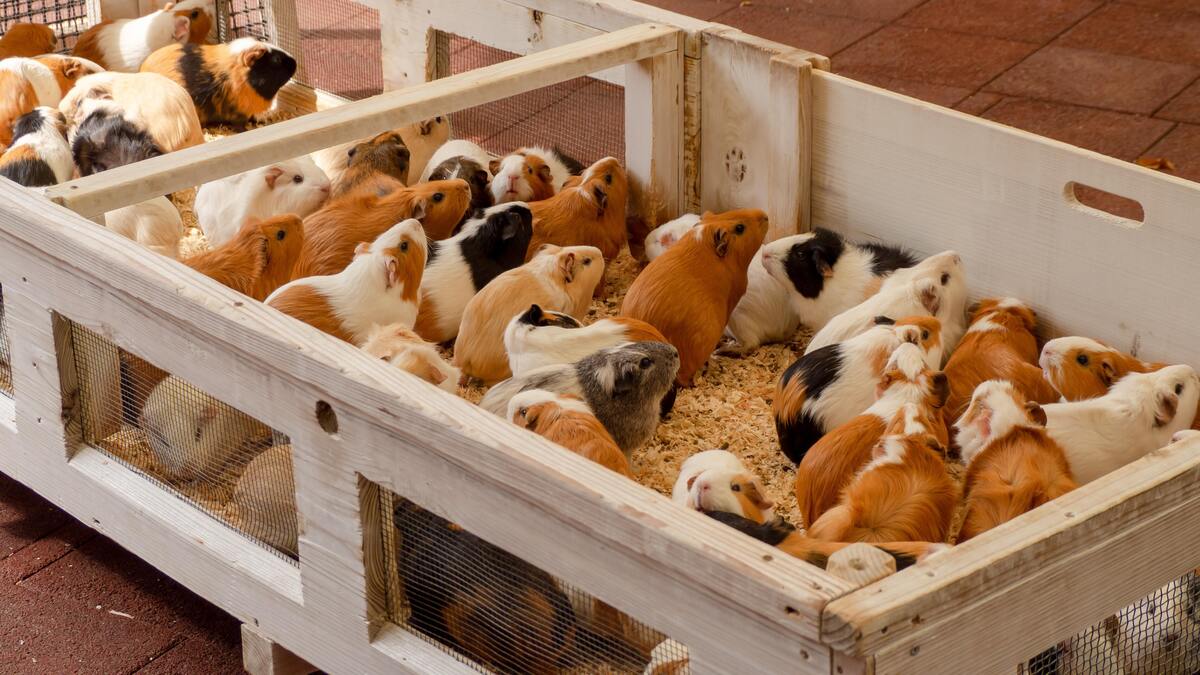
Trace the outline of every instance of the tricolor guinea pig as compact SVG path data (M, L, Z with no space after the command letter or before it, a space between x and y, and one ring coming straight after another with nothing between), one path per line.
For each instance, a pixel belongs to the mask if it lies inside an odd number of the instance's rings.
M107 228L146 247L150 250L176 260L179 255L179 243L186 231L179 211L168 198L160 196L145 201L106 212L104 216L104 223Z
M351 263L338 274L299 278L279 288L266 299L267 304L331 335L356 345L361 345L370 335L375 326L397 323L410 327L415 320L419 296L419 289L424 270L427 248L426 239L419 222L413 218L395 225L380 235L371 244L360 244Z
M410 153L398 131L389 131L377 135L354 145L347 150L347 163L333 186L333 196L340 196L359 186L380 176L388 176L405 184L410 171Z
M298 522L293 472L292 449L290 445L278 445L264 451L248 463L234 488L230 504L230 521L236 523L241 531L291 556L298 556Z
M152 73L131 73L101 72L80 78L75 87L64 96L59 106L70 124L77 125L99 106L115 107L128 122L144 131L164 153L202 144L204 139L199 119L187 93L182 87L162 76Z
M667 342L661 333L652 326L640 320L624 317L601 319L585 327L571 315L545 310L535 303L510 321L504 333L504 342L512 374L518 375L546 365L573 363L601 349L631 342L646 341Z
M188 91L203 125L226 124L241 128L256 116L270 108L276 94L296 72L297 62L289 53L275 46L247 36L228 43L211 45L190 43L169 45L155 51L140 65L141 71L158 73L181 85Z
M552 197L530 203L534 218L534 233L531 251L546 243L562 246L585 245L598 247L608 262L615 258L626 241L626 208L628 196L628 184L625 172L616 158L607 157L596 162L585 170L578 184L563 188Z
M66 118L54 107L40 106L18 118L12 126L12 144L0 157L0 175L24 186L31 187L44 187L68 181L72 178L75 167L70 147L66 139Z
M621 475L632 477L628 461L618 445L589 407L580 399L568 396L562 396L546 390L534 389L519 393L509 401L507 412L510 421Z
M511 373L503 341L505 329L512 318L536 304L554 311L562 311L580 318L586 311L593 293L603 274L604 260L598 249L586 246L560 247L547 245L525 265L503 273L475 294L465 307L455 347L455 362L465 375L490 383L509 377Z
M31 57L50 53L55 50L58 40L53 30L49 26L29 23L12 23L0 38L0 59L12 57Z
M524 202L511 202L490 207L478 218L468 221L457 234L443 241L429 243L429 256L423 281L419 313L413 330L426 339L440 344L456 337L467 305L476 293L499 275L522 265L532 233L532 214Z
M203 184L197 191L193 207L198 223L211 247L218 247L231 240L248 219L263 219L285 214L292 214L301 218L307 217L323 205L329 197L330 185L324 174L308 156L301 156Z
M701 218L699 214L685 214L655 228L645 237L643 246L647 262L652 261L676 243L689 231L699 223Z
M101 21L80 35L73 49L73 54L93 61L109 71L133 73L158 49L187 42L191 33L191 24L188 14L175 14L173 3L168 3L161 9L138 18Z
M935 317L918 316L894 322L880 316L879 325L846 341L825 347L801 356L786 369L777 384L772 402L776 431L784 454L794 463L799 463L809 448L828 432L848 422L868 408L876 400L878 383L891 355L901 344L910 343L920 347L927 368L937 368L941 362L940 322Z
M570 177L581 174L583 169L579 162L561 153L557 148L550 150L538 147L521 148L498 160L492 160L489 169L493 176L490 187L495 203L514 201L532 202L547 199L557 193Z
M140 125L127 118L124 110L110 100L89 101L83 107L88 113L70 132L70 140L72 155L80 176L86 176L165 154L151 134Z
M264 221L251 218L231 240L211 250L196 254L182 261L188 266L228 287L261 301L281 286L291 280L293 266L303 244L304 231L301 220L294 215L286 214Z
M672 491L672 501L687 508L700 511L718 511L736 514L762 524L774 518L774 502L766 496L766 492L758 478L744 466L734 454L725 450L708 450L690 456L683 463Z
M1103 396L1118 381L1130 373L1145 373L1160 370L1168 364L1163 363L1145 362L1091 338L1074 336L1058 338L1048 341L1043 347L1038 361L1045 378L1066 401L1079 401Z
M434 345L427 342L402 323L379 326L370 332L362 346L363 351L450 393L457 393L461 373L442 359Z
M447 142L440 147L429 160L420 177L420 181L459 179L466 180L470 186L472 195L471 206L473 211L490 207L496 202L489 188L492 177L490 169L491 156L477 144L465 139L455 139Z
M716 214L704 213L700 224L683 239L647 266L630 287L622 303L620 314L644 321L654 326L679 350L681 362L677 383L691 387L695 374L704 364L717 345L731 313L746 290L748 265L761 244L768 228L767 215L761 210L747 209Z

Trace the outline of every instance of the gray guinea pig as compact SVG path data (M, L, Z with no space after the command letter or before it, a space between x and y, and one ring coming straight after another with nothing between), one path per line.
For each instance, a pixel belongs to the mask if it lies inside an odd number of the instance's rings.
M573 394L584 399L627 457L651 437L656 428L663 399L674 390L672 385L679 366L678 351L670 344L643 341L600 350L574 363L536 368L521 376L508 379L494 386L480 402L480 406L502 417L506 412L509 400L518 393L530 389L544 389L560 394Z

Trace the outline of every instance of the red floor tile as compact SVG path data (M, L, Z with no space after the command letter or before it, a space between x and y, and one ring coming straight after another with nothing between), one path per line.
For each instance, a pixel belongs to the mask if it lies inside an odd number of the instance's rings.
M834 72L852 68L855 72L971 89L980 87L1036 50L1038 45L993 38L925 29L888 26L838 54L833 61Z
M67 515L27 488L9 477L0 474L0 559L4 559L24 547L66 524L70 520Z
M1151 148L1148 149L1142 154L1147 157L1162 157L1170 160L1177 166L1174 175L1194 181L1200 181L1200 125L1186 124L1180 124Z
M738 7L720 15L719 22L758 36L825 55L833 55L884 25L878 22L806 12L786 7L763 6L756 4Z
M1154 113L1155 117L1185 122L1200 123L1200 80L1197 80Z
M739 4L739 0L648 0L647 4L703 20L711 20Z
M1120 0L1126 4L1156 9L1175 10L1186 10L1196 12L1200 12L1200 6L1197 5L1196 0Z
M1200 69L1189 65L1165 63L1138 58L1056 46L1049 46L1040 50L987 86L987 90L1005 94L1096 107L1105 109L1149 114L1172 98L1200 74Z
M66 555L98 535L94 531L70 518L67 524L44 537L22 548L12 555L0 562L0 584L14 584L32 575Z
M886 22L891 21L903 15L926 0L752 0L754 5L778 7L790 7L794 9L814 12L827 15Z
M188 638L154 659L143 668L137 671L138 675L157 675L200 674L229 674L242 672L242 653L240 639L240 630L235 623L231 634L222 636L218 641L202 639Z
M1171 10L1160 10L1117 3L1108 5L1086 18L1060 38L1056 44L1167 62L1200 65L1200 13Z
M947 86L883 76L870 71L860 71L854 68L835 68L835 72L850 78L899 93L943 106L953 106L971 94L971 89Z
M1142 155L1144 151L1171 128L1172 123L1141 116L1060 104L1018 99L1008 99L998 103L981 116L985 118L1122 159L1131 161Z
M901 25L938 29L1029 42L1047 42L1103 4L1102 0L931 0L906 15L897 22Z
M980 115L1005 98L1000 95L988 92L977 92L963 100L954 106L959 111L974 115Z

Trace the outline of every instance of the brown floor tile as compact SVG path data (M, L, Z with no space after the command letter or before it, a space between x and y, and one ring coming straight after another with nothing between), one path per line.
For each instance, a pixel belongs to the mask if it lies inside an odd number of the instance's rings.
M0 559L4 559L24 547L66 524L71 519L66 514L15 480L0 474Z
M978 92L964 99L954 106L955 109L973 115L980 115L1005 98L1000 95L988 92Z
M931 0L906 15L897 22L901 25L930 28L1029 42L1045 43L1103 4L1102 0Z
M778 7L790 7L796 10L809 11L827 15L886 22L894 20L927 0L752 0L754 5Z
M1186 10L1200 13L1200 6L1197 5L1196 0L1120 0L1126 4L1156 9L1173 10Z
M824 55L833 55L882 26L880 22L832 16L783 7L762 6L757 4L732 9L719 17L719 22L758 36Z
M1175 175L1194 181L1200 181L1200 125L1186 124L1180 124L1157 143L1142 154L1147 157L1161 157L1171 160L1176 166Z
M1171 63L1187 63L1200 66L1200 14L1173 10L1160 10L1117 3L1108 5L1091 15L1060 37L1056 44L1111 53L1121 54Z
M1149 114L1169 100L1195 79L1200 69L1189 65L1164 63L1133 57L1048 45L986 86L988 90L1010 95L1055 101L1115 110Z
M980 87L1037 49L1037 45L993 38L925 29L887 26L837 55L833 61L834 73L850 68L856 72L972 89Z
M1156 117L1178 121L1200 123L1200 80L1196 80L1155 113Z
M985 118L1125 160L1132 161L1141 155L1146 149L1171 128L1172 123L1147 117L1061 104L1009 98L997 104L981 116Z
M712 20L719 15L738 5L740 0L647 0L647 4L703 20Z
M234 674L242 672L242 654L239 625L234 621L232 631L224 631L219 640L212 640L189 638L178 644L153 660L143 668L137 671L138 675L174 675L192 673Z
M44 537L22 548L12 555L0 562L0 584L14 584L30 576L68 554L98 535L74 519L70 519L67 524Z
M834 68L837 73L856 80L929 102L945 106L953 106L971 94L971 89L933 84L878 75L870 71L861 72L853 68Z

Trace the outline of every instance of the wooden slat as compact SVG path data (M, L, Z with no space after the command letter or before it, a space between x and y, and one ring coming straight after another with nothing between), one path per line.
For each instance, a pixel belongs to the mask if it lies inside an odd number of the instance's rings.
M809 191L811 168L811 88L810 79L812 64L801 54L792 53L772 57L769 62L769 87L770 125L768 133L771 143L768 157L767 176L768 193L766 206L770 219L769 241L808 230L810 213Z
M678 50L627 66L625 95L625 166L629 176L633 207L646 223L653 226L679 216L681 207L683 180L684 68L682 46L683 33L679 33Z

